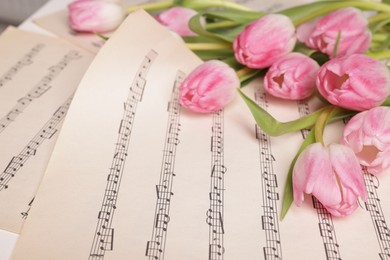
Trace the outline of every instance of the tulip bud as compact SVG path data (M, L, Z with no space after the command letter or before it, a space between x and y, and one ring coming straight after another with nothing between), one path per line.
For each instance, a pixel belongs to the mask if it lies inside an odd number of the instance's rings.
M111 31L117 28L125 18L125 12L123 8L120 4L115 1L111 0L78 0L68 5L69 15L69 19L70 25L74 30L82 32L104 32Z
M355 53L363 53L368 50L371 39L371 34L368 28L368 23L367 19L361 11L353 7L349 7L334 11L323 17L301 25L297 29L297 39L305 43L310 48L315 49L327 54L332 58L336 44L339 33L340 33L340 37L337 50L337 57L348 55Z
M264 89L270 94L277 97L289 100L300 100L309 97L314 92L317 73L320 67L314 60L309 57L299 53L291 53L284 56L273 63L267 72L264 79Z
M222 61L212 60L204 63L199 66L190 73L180 86L179 95L179 100L181 105L193 111L203 113L210 113L221 109L233 99L235 93L235 89L240 86L240 82L234 70Z
M250 68L255 68L259 69L268 67L278 59L283 56L292 51L295 45L296 40L295 33L295 28L291 20L286 16L279 14L268 14L249 24L236 38L233 44L235 57L238 62Z
M355 155L349 147L339 144L332 144L327 147L323 147L320 143L315 143L310 145L301 153L296 162L294 167L292 176L293 184L294 201L296 205L300 206L304 200L304 193L311 194L316 197L329 212L335 216L345 216L351 214L358 206L357 202L359 195L363 200L367 200L367 193L361 168Z
M353 117L344 128L341 143L350 146L355 153L361 165L366 166L369 172L375 174L379 173L390 168L390 107L376 107L369 110L361 112Z
M162 12L158 14L155 18L159 23L165 26L171 30L177 33L181 36L193 36L197 35L189 28L189 20L198 13L194 10L183 7L173 7Z
M321 95L331 103L338 106L348 109L360 111L369 109L378 106L384 102L390 93L390 79L388 69L379 61L363 54L353 54L351 55L333 59L324 64L320 69L316 80L318 89Z

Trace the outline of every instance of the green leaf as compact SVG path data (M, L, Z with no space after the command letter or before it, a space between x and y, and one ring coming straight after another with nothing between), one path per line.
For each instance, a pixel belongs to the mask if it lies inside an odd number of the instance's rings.
M214 60L216 59L221 60L219 59L224 59L229 56L233 56L233 50L217 50L219 51L213 50L209 51L205 50L203 51L193 51L198 57L204 61L210 60Z
M198 36L183 36L182 39L187 43L203 43L207 42L211 43L216 42L222 42L219 40L216 41L215 39L206 37Z
M389 48L390 44L390 34L389 35L388 34L386 38L377 48L376 47L374 51L383 51Z
M198 14L196 15L190 19L189 23L189 27L190 27L192 31L199 35L199 36L209 38L219 42L232 42L232 40L231 39L226 37L223 35L221 35L207 31L202 23L202 14Z
M241 84L241 88L247 84L248 83L255 78L256 78L263 72L259 70L251 70L251 71L240 77Z
M329 62L329 56L326 54L319 52L315 52L311 54L310 57L316 61L320 66L327 62L328 60Z
M314 130L311 130L307 135L296 155L293 160L290 166L285 185L283 196L282 208L281 213L281 219L283 220L287 213L293 201L293 192L292 175L295 164L299 156L305 148L309 145L313 143L315 143Z
M221 7L231 9L237 10L256 11L252 9L243 5L226 0L174 0L175 4L189 8L197 10L203 10L209 8Z
M287 16L294 22L301 19L306 16L311 12L321 10L321 9L334 3L336 1L318 1L318 2L301 5L296 6L286 9L276 12Z
M390 106L390 96L388 96L386 100L380 105L382 106Z
M238 26L237 26L233 28L222 30L215 31L216 34L223 34L224 39L228 40L229 42L233 42L239 33L241 33L246 26L248 24L243 24Z
M258 126L266 133L271 136L277 136L307 128L311 128L315 123L317 118L326 107L315 112L311 114L293 121L285 122L280 122L270 115L267 111L262 108L252 100L245 95L239 88L238 90L240 95L246 103L252 114Z
M303 54L307 56L310 56L316 52L317 51L313 49L306 46L304 43L300 42L297 41L294 48L293 52L298 52Z
M232 21L240 23L247 23L257 19L266 14L261 12L256 12L237 10L229 10L223 9L225 10L220 10L204 12L203 14L205 17L224 20Z
M266 111L257 104L252 100L245 95L240 89L237 89L240 95L243 99L247 105L253 116L258 126L266 133L271 136L278 136L287 133L301 130L302 129L309 129L313 127L317 119L322 112L334 106L330 105L324 107L308 115L295 120L290 121L286 122L279 122ZM336 107L337 109L334 110L329 120L331 122L347 117L351 116L357 113L356 111L352 111Z
M296 26L320 16L326 15L328 13L336 10L341 8L350 7L355 7L364 10L372 10L382 12L390 12L390 5L383 3L371 2L362 0L350 1L349 0L343 1L330 1L320 1L312 3L297 6L283 10L279 11L278 13L286 15L290 17L290 18Z

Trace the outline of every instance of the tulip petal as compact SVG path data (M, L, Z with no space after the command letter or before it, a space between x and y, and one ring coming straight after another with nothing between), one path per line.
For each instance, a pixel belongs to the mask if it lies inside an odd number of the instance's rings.
M347 190L353 192L355 195L355 197L360 195L364 201L367 197L367 193L364 182L363 173L360 165L355 155L352 150L348 147L344 145L336 144L331 144L329 147L329 152L333 167L335 172L339 180L343 190L343 196L345 196ZM347 198L343 198L344 200Z
M305 149L297 160L294 168L293 175L294 200L299 206L302 195L297 193L297 201L295 198L295 190L306 193L312 194L320 200L320 202L326 205L334 205L340 203L341 199L341 194L329 158L327 148L323 147L320 143L315 143L310 145Z

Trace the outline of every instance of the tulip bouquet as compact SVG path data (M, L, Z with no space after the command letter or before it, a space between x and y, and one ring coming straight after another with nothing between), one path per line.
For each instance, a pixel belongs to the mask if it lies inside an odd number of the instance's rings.
M390 58L390 4L362 0L320 1L290 8L273 13L263 13L226 0L176 0L123 8L117 0L78 0L69 5L69 19L71 27L76 30L100 33L114 29L124 19L125 14L142 7L159 22L181 36L189 48L205 61L189 74L180 87L180 104L194 112L211 113L226 106L238 92L252 113L256 122L268 135L275 136L304 129L310 130L291 165L285 190L282 213L283 218L293 201L298 205L302 204L305 193L314 195L332 215L345 216L350 214L358 207L358 198L368 199L362 169L366 169L373 174L378 174L390 168L390 84L389 67L385 65L386 58ZM250 80L263 77L264 90L270 95L287 100L301 100L317 96L325 103L321 109L301 118L288 122L280 122L240 91ZM322 132L327 124L341 119L350 119L343 129L341 142L325 145Z

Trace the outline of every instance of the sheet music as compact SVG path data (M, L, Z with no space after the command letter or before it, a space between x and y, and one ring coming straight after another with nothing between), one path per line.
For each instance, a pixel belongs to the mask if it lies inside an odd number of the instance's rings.
M388 186L390 181L388 172L377 176L366 175L366 184L370 193L368 202L360 202L360 206L351 217L334 218L326 212L320 204L308 195L301 209L293 205L285 219L280 222L281 199L289 166L305 135L305 131L272 138L263 133L256 125L244 102L238 98L223 110L207 115L194 114L180 107L177 100L177 87L189 71L201 62L195 56L143 11L138 11L129 17L101 50L85 75L74 98L41 186L14 252L13 259L259 259L390 259L388 245L389 237L387 225L390 207ZM263 92L260 78L244 89L247 94L281 121L291 120L317 108L319 104L315 99L305 102L287 102L270 97ZM325 139L338 136L339 130L336 124L334 129L327 130Z
M72 96L85 70L92 59L91 55L60 40L20 30L10 27L0 36L0 50L2 59L0 61L0 142L1 146L0 155L0 206L3 210L0 216L0 228L11 232L18 233L24 220L27 216L33 201L34 196L44 172L56 139L69 105Z

